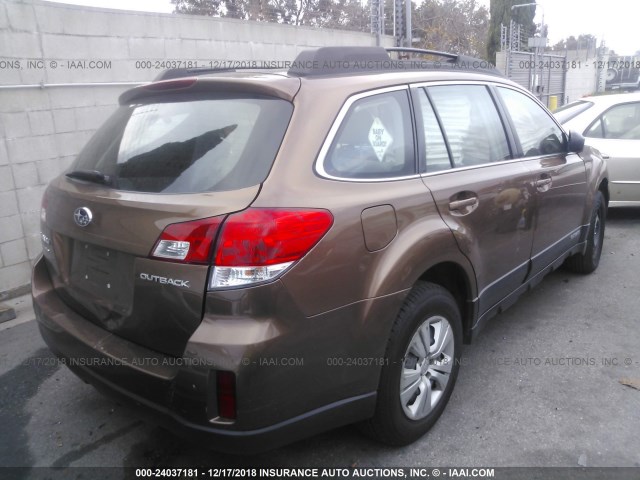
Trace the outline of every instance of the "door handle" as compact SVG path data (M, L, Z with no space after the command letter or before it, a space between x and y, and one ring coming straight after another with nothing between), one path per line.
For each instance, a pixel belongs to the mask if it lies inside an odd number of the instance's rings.
M610 158L610 155L607 154L603 152L600 152L603 159L605 159L605 160Z
M451 210L459 210L463 209L467 207L472 207L476 205L477 205L478 201L477 197L472 197L467 199L452 201L449 204L450 211Z

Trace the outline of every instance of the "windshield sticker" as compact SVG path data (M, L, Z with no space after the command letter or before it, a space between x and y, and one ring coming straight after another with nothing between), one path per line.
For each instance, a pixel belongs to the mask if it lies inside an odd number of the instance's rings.
M382 162L385 154L391 144L393 139L382 123L379 118L376 117L372 124L369 132L368 139L375 152L379 162Z

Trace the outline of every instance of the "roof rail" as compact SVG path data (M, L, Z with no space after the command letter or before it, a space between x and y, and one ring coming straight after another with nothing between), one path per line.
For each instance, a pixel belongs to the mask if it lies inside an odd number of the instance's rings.
M351 46L347 47L322 47L314 49L310 49L300 52L293 62L287 73L293 76L305 76L328 75L346 73L363 72L362 68L357 68L358 63L363 63L373 65L380 65L391 60L384 48L380 47L374 47L360 46L354 47Z
M435 56L439 56L451 59L458 59L459 55L451 53L432 50L426 49L413 48L405 47L389 47L384 49L388 52L409 53L415 53L426 54Z
M485 73L501 76L504 76L500 71L496 69L494 65L485 60L474 57L463 55L426 49L403 47L390 47L385 49L389 52L408 53L413 53L425 55L438 56L449 59L446 61L450 67L444 66L442 68L447 69L451 68L456 69L463 69L481 71Z
M323 47L301 51L290 64L287 74L291 76L303 77L310 76L321 76L345 74L435 70L461 70L476 71L501 76L503 75L488 62L477 58L445 52L425 49L402 47L392 47L348 46L346 47ZM261 66L259 67L215 68L200 67L192 68L180 68L164 70L153 81L167 80L191 76L248 70L258 71L265 70L283 70L282 66ZM411 53L445 58L444 62L427 60L403 59L396 60L389 57L389 52L402 53Z
M487 61L472 57L433 50L399 47L320 47L320 48L302 51L293 62L287 73L292 76L302 77L362 73L374 73L408 71L441 70L466 70L501 76L503 75L491 64ZM394 60L389 56L389 52L410 53L442 57L447 59L443 62L427 60L405 59Z

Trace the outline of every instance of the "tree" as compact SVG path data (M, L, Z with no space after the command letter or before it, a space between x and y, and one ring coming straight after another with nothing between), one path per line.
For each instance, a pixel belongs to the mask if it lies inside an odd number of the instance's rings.
M369 32L370 28L370 0L364 3L360 0L172 0L176 13L184 13L236 18L257 21L266 21L294 25L305 25L314 27L344 29ZM414 2L407 0L412 9L412 34L421 39L415 46L476 56L485 56L487 33L489 21L487 9L479 4L479 0L425 0L421 2ZM393 31L393 1L387 0L385 4L385 33L390 35Z
M537 29L533 21L535 14L536 6L521 7L511 10L511 6L529 3L534 3L529 0L490 0L490 19L487 43L487 56L490 62L495 63L496 57L496 53L500 48L500 43L501 25L509 26L511 18L528 32L527 36L532 36Z
M577 37L571 36L556 43L552 48L552 50L561 51L570 50L591 49L595 49L597 44L597 39L594 35L590 34L582 34Z
M294 25L305 25L330 28L352 29L366 32L369 28L369 9L368 4L362 5L360 0L171 0L175 6L175 13L181 13L233 18L246 20L271 22Z
M485 57L487 33L489 21L488 11L475 0L426 0L416 8L413 17L413 26L414 36L420 37L419 47L435 50L464 54L479 57Z
M220 7L223 0L171 0L175 7L175 13L180 13L197 15L216 16L220 16Z

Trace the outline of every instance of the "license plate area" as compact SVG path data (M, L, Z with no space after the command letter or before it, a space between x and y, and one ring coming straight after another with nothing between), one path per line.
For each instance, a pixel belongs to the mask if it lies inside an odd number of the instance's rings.
M83 296L75 295L77 301L88 307L102 319L109 317L125 315L130 312L133 298L133 271L135 259L132 255L82 241L75 240L73 244L73 251L71 269L71 281L74 291L81 292Z

